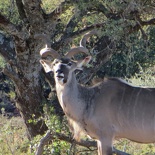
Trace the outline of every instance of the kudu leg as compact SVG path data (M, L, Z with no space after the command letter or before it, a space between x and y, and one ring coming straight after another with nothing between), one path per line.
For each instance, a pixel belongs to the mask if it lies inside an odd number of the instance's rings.
M98 155L112 155L113 154L112 147L112 141L109 141L109 138L108 140L104 138L105 139L99 140L97 141L98 151Z

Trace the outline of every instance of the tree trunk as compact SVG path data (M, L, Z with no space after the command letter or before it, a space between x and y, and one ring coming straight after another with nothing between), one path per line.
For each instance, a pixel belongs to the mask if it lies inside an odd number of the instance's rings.
M43 103L45 99L44 98L42 90L41 79L40 75L41 67L39 61L40 58L39 53L37 50L38 48L39 47L35 46L35 41L30 41L29 45L27 42L28 49L25 48L25 50L23 54L18 55L18 64L16 67L16 71L18 74L18 82L14 81L16 85L17 99L17 107L19 108L28 130L28 134L29 138L33 137L39 134L43 134L47 130L47 126L45 124L44 120L42 119L43 115ZM17 44L19 45L16 45L16 48L20 48L21 44Z
M17 93L16 105L18 109L19 109L22 116L26 125L27 129L28 136L30 139L35 136L39 134L45 134L43 133L47 130L47 126L45 124L44 120L42 119L43 115L43 99L42 95L41 86L39 83L35 83L35 88L34 85L33 81L37 78L39 79L39 77L32 77L30 78L34 79L30 82L31 79L23 79L21 85L18 85L17 89L20 91L16 91Z
M4 70L4 74L6 74L13 81L15 85L16 99L16 106L19 110L27 128L28 137L31 139L33 137L39 134L43 134L47 130L47 126L45 124L44 120L42 119L43 113L43 103L42 103L44 99L42 91L42 87L40 81L40 73L41 67L39 63L39 53L33 54L32 55L29 49L21 46L20 41L19 44L15 44L14 48L12 41L13 42L10 38L6 38L3 34L0 34L1 42L0 47L0 51L2 55L8 63L6 68ZM16 49L20 48L20 52L24 48L24 52L19 54L15 53L15 47ZM33 41L31 45L29 43L28 47L30 46L34 46L35 41L34 43ZM14 42L18 43L16 40Z

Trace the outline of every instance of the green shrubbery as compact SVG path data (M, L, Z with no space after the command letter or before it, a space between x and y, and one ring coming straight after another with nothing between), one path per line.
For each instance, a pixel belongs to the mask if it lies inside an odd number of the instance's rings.
M102 66L101 70L105 72L106 75L110 76L119 77L123 77L123 78L127 77L129 78L142 71L141 70L141 69L146 70L146 69L154 66L155 64L155 27L151 27L150 29L149 27L146 31L148 35L148 39L146 40L142 37L140 31L139 33L135 33L131 35L127 36L122 36L122 37L118 43L117 41L117 46L116 50L109 61L105 64Z
M17 24L21 23L20 22L20 20L19 16L15 2L16 1L5 0L1 0L0 3L0 12L5 15L8 19L10 19L11 22Z

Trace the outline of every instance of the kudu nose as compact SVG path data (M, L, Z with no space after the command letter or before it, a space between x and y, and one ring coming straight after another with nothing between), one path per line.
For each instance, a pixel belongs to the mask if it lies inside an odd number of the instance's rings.
M56 72L56 73L61 74L62 72L62 70L58 69Z

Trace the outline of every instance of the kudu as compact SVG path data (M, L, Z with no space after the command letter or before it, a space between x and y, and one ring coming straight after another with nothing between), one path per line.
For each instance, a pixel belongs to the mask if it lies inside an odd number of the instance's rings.
M143 143L150 143L155 142L155 88L146 88L136 87L131 85L124 81L117 78L108 78L97 84L90 87L86 87L77 83L74 71L77 69L81 69L83 65L87 64L90 60L92 56L88 56L82 60L78 61L74 61L71 59L74 54L83 53L88 54L88 51L83 44L85 44L88 37L94 33L87 33L83 38L81 42L82 46L71 49L63 58L56 51L51 48L47 47L41 50L40 53L42 57L40 61L46 72L53 71L56 85L56 90L59 101L62 108L72 126L75 137L79 137L79 133L82 132L89 136L97 141L98 151L98 155L112 155L113 153L112 140L120 138L126 138L133 141ZM55 59L53 62L45 59L43 59L50 55Z

